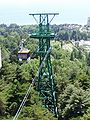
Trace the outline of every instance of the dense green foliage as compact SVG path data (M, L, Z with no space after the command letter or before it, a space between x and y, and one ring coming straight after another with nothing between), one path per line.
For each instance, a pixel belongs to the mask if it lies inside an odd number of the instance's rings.
M90 54L86 51L79 47L73 47L71 51L66 49L64 49L64 45L72 44L68 42L57 41L55 42L51 42L52 46L52 54L51 54L53 69L54 77L56 85L58 106L59 118L61 120L89 120L90 118ZM39 63L39 58L36 58L32 59L27 63L26 61L21 64L18 61L17 57L17 53L19 49L19 44L21 39L26 39L25 46L29 49L30 49L31 53L36 49L38 45L38 41L30 38L29 35L30 34L35 31L36 27L37 26L19 26L15 24L12 24L8 26L7 26L3 24L1 25L0 26L0 45L2 49L2 53L3 65L2 69L0 71L0 120L11 120L14 116L27 90L37 72ZM54 117L54 114L47 110L44 106L38 93L34 87L28 98L21 114L19 118L19 120L55 120L58 119ZM64 34L64 38L59 37L63 40L68 40L69 38L68 33L64 31L60 31L62 32L57 35L61 35ZM74 31L71 35L72 39L77 39L76 36L76 32ZM60 32L55 29L55 26L53 26L53 31L57 33Z

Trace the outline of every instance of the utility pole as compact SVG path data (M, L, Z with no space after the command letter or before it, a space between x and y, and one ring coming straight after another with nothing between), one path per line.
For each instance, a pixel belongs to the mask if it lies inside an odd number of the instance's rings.
M50 52L47 57L45 61L44 60L44 65L40 71L39 74L37 82L37 88L39 92L42 99L42 101L46 108L55 114L56 117L58 117L57 102L56 91L56 87L53 76L52 69L51 58L50 56L51 52ZM39 48L37 52L38 55L40 59L40 63L39 66L41 65L47 52L51 47L50 44L50 40L54 38L55 36L54 34L50 32L50 24L53 19L56 15L60 15L57 13L39 13L35 14L30 14L28 15L32 15L36 22L37 22L38 26L38 31L35 33L31 34L31 38L39 39Z

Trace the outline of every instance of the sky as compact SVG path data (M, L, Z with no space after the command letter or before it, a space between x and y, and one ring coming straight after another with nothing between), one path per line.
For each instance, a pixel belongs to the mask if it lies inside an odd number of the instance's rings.
M90 0L0 0L0 24L5 23L3 24L8 24L15 23L19 25L35 24L35 22L32 16L28 15L31 13L59 13L59 15L55 17L52 23L53 24L63 24L67 23L74 24L80 24L84 25L87 24L87 18L90 17Z

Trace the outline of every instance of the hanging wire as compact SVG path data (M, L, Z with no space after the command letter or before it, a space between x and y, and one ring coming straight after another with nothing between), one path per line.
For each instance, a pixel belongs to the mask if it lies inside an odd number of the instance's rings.
M32 82L29 87L27 91L21 104L20 105L20 106L15 115L13 119L13 120L17 120L25 104L25 102L26 102L29 95L31 91L33 86L37 79L42 68L43 67L46 60L48 56L51 51L51 47L50 47L47 52L47 53L44 58L37 72L36 76L32 81Z

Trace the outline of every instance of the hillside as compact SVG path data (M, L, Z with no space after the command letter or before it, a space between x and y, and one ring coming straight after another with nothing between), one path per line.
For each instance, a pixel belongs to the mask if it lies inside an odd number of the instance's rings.
M58 107L59 119L62 120L88 120L90 115L90 53L86 51L83 50L82 47L77 46L73 46L71 42L67 40L61 40L61 37L60 40L52 40L51 42L52 48L51 59L52 57L53 75L55 80L56 86ZM32 59L27 63L25 60L22 65L17 59L17 55L19 48L19 44L21 40L22 39L26 39L24 46L29 49L32 54L38 46L38 40L33 39L29 37L29 33L35 31L35 26L19 26L15 24L11 24L10 26L1 25L0 28L1 33L0 38L0 46L2 49L2 55L3 65L1 69L0 70L0 120L12 120L28 88L32 81L32 80L36 75L38 69L39 63L39 59L40 58L36 57ZM19 117L19 120L57 120L57 117L56 119L53 113L52 113L43 105L42 100L39 95L37 89L36 91L36 86L34 86Z

